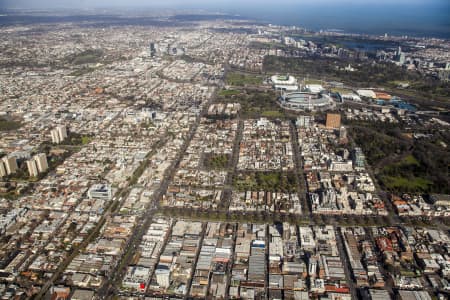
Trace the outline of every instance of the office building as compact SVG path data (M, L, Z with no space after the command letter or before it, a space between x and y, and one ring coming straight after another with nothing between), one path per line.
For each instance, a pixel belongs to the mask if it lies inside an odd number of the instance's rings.
M36 162L34 159L33 159L26 161L28 172L30 177L37 177L39 173Z
M150 56L154 57L156 55L157 51L156 46L154 42L153 42L149 44L149 50Z
M399 63L400 64L404 64L406 60L406 56L404 52L402 52L401 47L399 47L397 52L396 55L397 60Z
M401 64L404 64L406 62L406 58L405 53L400 53L398 58L398 62Z
M362 148L356 147L354 150L353 160L354 168L364 168L364 164L365 158L364 154L361 149Z
M330 129L336 129L340 128L341 124L341 115L339 114L328 113L327 115L326 122L326 127Z
M155 270L156 279L159 286L163 288L168 288L170 285L170 271L167 265L160 264L156 267L158 268Z
M344 144L348 142L347 133L347 131L345 127L343 126L341 126L339 130L339 142L342 144Z
M7 175L9 175L14 173L17 171L18 167L16 159L14 156L7 156L2 159Z

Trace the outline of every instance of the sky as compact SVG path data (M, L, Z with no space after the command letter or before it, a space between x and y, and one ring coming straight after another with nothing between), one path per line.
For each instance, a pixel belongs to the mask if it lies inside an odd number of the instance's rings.
M409 5L420 4L443 3L448 3L450 0L275 0L277 1L269 0L80 0L76 1L72 0L0 0L0 8L30 8L34 9L39 8L74 8L113 7L169 7L198 8L202 6L206 8L211 7L221 7L225 8L245 3L245 5L258 5L258 6L276 3L278 5L286 4L305 5L337 5L341 4L346 5L391 5L392 3Z

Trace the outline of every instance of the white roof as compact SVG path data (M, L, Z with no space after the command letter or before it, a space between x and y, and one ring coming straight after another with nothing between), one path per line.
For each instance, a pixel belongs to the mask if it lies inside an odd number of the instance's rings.
M275 75L271 77L272 84L273 83L277 85L296 85L297 83L297 81L295 77L289 75L287 76L279 75Z
M358 95L361 96L375 99L376 97L376 95L374 91L372 90L367 90L361 89L363 90L357 90Z
M323 86L318 84L308 84L310 85L306 85L306 89L307 89L312 93L319 93L324 90Z

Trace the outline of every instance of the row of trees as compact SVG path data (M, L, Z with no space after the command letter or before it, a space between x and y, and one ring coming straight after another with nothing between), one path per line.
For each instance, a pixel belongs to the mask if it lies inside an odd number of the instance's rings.
M382 224L387 225L395 225L392 219L387 216L374 216L334 215L315 214L311 216L286 213L256 212L229 212L225 210L216 211L212 210L206 210L186 208L165 207L161 209L161 214L171 217L183 217L191 219L206 221L212 221L249 223L262 223L271 224L279 222L287 222L301 226L314 225L358 226L376 226ZM408 218L403 216L399 221L403 224L407 224L415 226L429 226L434 224L431 219L423 217ZM439 222L444 220L436 220Z

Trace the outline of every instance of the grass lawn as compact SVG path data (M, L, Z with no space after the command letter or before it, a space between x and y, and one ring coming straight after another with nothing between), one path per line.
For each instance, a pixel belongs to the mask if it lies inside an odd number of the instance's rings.
M19 122L13 120L9 120L1 118L0 119L0 131L8 131L15 130L21 127L22 124Z
M277 95L273 90L267 91L263 91L255 90L248 88L242 90L242 92L237 95L230 93L227 95L222 95L219 93L217 101L221 102L234 103L236 102L241 104L241 109L240 113L241 117L246 118L254 118L265 117L274 119L277 118L283 118L281 119L289 118L282 108L278 105L277 100Z
M265 110L267 111L263 111L261 114L262 117L273 118L281 118L285 115L282 112L273 110Z
M72 65L77 65L92 63L96 63L100 62L103 55L102 51L96 50L87 50L82 52L68 57L68 59Z
M239 190L244 191L249 190L253 190L257 189L258 183L257 185L256 178L250 175L246 176L239 176L239 178L236 178L234 181L233 185Z
M81 140L82 145L87 145L85 144L91 143L89 142L93 139L91 137L87 136L83 136L82 135Z
M399 163L403 165L409 165L407 166L413 165L418 166L420 165L417 159L412 155L407 155L409 156L404 157L402 161Z
M238 73L228 73L226 77L226 80L227 84L232 85L238 86L253 85L261 85L264 79L260 76L254 75L250 75Z
M391 190L395 190L410 191L410 192L417 191L426 191L428 188L428 186L433 184L432 182L426 179L419 177L414 177L410 178L391 176L381 176L381 180L386 187Z
M226 169L229 163L229 159L230 159L229 155L225 154L210 154L208 155L207 155L204 162L205 166L209 169Z
M331 88L331 91L335 93L345 94L352 93L352 90L343 88Z
M412 175L414 174L413 170L418 167L420 167L419 161L411 154L404 156L399 162L385 166L382 171L380 178L382 182L388 189L393 190L416 191L424 191L428 190L429 186L433 184L432 182L422 177Z
M239 95L241 92L237 90L222 90L219 92L219 96L230 96Z
M94 68L79 68L81 69L77 69L73 71L73 72L68 75L70 76L82 76L82 75L90 73L94 71L96 69Z
M283 192L287 192L291 193L296 191L296 181L294 173L290 172L280 172L275 171L271 172L248 172L238 173L233 180L233 184L238 190L243 191L266 191Z
M393 86L398 86L404 84L409 84L411 83L407 81L395 80L391 80L393 81L389 81L388 84L391 84Z
M311 85L316 84L321 85L324 83L320 80L312 79L307 79L309 80L305 80L305 85Z

